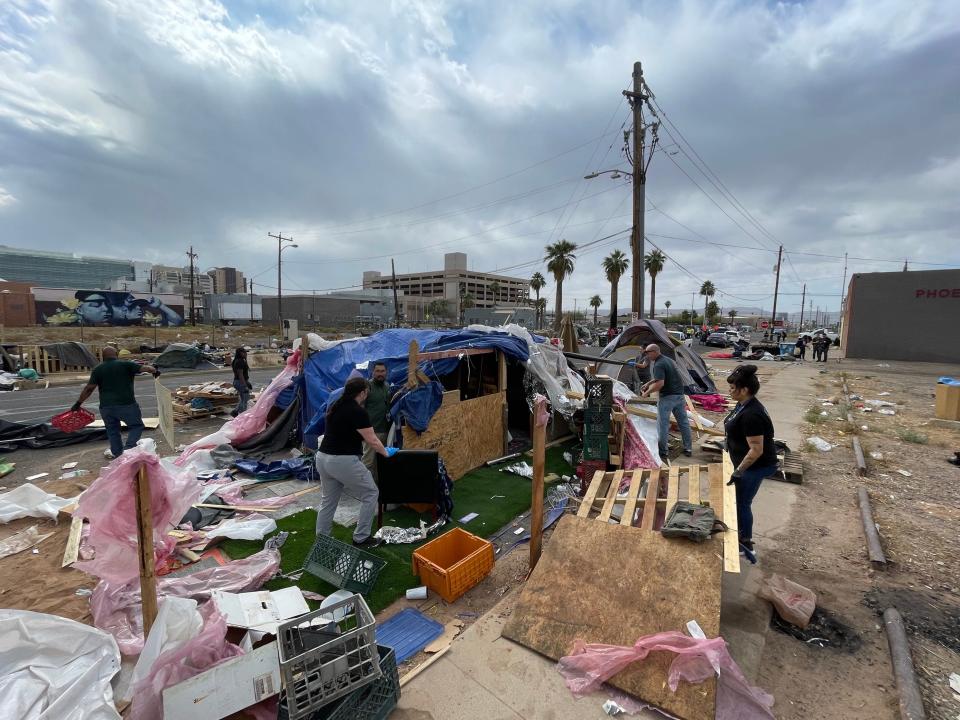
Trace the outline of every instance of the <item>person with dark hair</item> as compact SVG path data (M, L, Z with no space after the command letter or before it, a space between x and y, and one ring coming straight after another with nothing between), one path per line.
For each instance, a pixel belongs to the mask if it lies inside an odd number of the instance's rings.
M366 441L378 454L390 458L397 452L396 448L386 448L375 434L369 415L364 408L369 392L368 382L363 377L353 377L346 382L342 395L327 407L325 433L318 449L315 462L321 482L321 502L317 514L316 535L329 535L341 494L345 490L360 501L361 506L352 542L357 547L374 547L379 544L371 535L371 527L378 501L378 490L370 472L361 461L362 445Z
M730 396L738 403L724 420L727 447L734 469L728 484L734 484L736 489L736 504L740 547L754 563L753 522L752 503L763 480L777 471L777 456L774 444L774 429L772 421L765 408L756 397L760 386L755 365L745 364L737 367L727 378Z
M797 357L799 361L805 361L806 345L806 341L805 337L801 334L798 338L795 345L797 352Z
M384 362L378 361L373 364L372 378L368 388L368 394L365 404L365 408L370 418L375 434L382 444L386 442L389 429L389 409L390 405L389 386L387 382L387 368ZM375 450L370 444L365 443L362 460L365 466L376 476Z
M246 411L250 396L252 385L249 380L249 366L247 362L247 354L244 347L238 347L235 351L234 357L231 365L233 372L233 386L237 390L239 399L236 407L231 413L232 417L236 417L240 414Z

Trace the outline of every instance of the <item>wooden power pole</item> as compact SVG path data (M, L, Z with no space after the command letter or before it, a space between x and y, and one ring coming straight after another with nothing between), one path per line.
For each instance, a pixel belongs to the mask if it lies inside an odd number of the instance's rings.
M773 305L771 325L771 335L776 327L776 315L780 273L783 247L781 245L778 252L778 261L776 267L775 291L773 301Z
M195 281L194 262L198 256L197 254L193 252L192 244L187 254L190 262L189 268L190 278L190 315L191 325L196 326L195 303Z
M641 62L635 62L633 69L633 93L624 92L632 104L633 130L632 177L633 195L633 220L631 244L632 254L632 301L631 310L641 318L644 314L644 249L645 189L644 152L646 130L643 124L642 109L644 96L642 92L643 76Z
M391 261L392 289L395 309L395 327L400 328L400 310L398 302L398 292L394 261L392 258Z
M803 324L805 301L805 297L806 285L805 282L803 286L801 306L801 311L798 329L801 333L803 328Z

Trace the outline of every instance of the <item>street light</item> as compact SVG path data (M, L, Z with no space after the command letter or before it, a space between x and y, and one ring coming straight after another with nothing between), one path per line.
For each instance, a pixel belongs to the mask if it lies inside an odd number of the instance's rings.
M286 249L299 247L293 241L292 237L283 238L282 233L275 235L268 233L268 236L278 241L278 261L277 265L278 273L277 299L278 303L278 327L281 343L283 338L282 298L282 251Z
M619 169L612 169L610 170L598 171L584 176L584 179L595 179L601 175L610 173L611 179L618 179L625 176ZM629 175L626 176L629 178Z

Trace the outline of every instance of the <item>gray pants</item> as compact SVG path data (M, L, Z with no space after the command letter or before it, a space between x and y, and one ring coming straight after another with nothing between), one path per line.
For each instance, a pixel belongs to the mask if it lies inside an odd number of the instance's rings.
M321 483L321 502L317 514L316 531L317 535L330 535L334 517L342 492L346 492L360 501L361 506L353 538L355 542L362 542L370 537L373 518L377 508L378 489L369 470L364 466L359 457L351 455L330 455L319 452L316 455L316 465Z

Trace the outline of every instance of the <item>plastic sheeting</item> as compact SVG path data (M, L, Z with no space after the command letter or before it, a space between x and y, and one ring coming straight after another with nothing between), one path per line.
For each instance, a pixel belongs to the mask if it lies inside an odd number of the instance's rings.
M299 480L309 481L313 479L314 471L313 464L310 458L304 457L296 457L273 461L267 463L249 458L245 458L234 463L235 467L239 470L254 477L259 482L264 482L283 479L292 476Z
M90 521L89 545L96 553L92 560L76 562L74 567L112 583L121 584L139 576L136 488L136 478L141 465L146 467L150 488L150 500L156 563L161 564L173 551L177 541L166 533L183 517L200 496L200 486L189 472L170 474L161 464L153 449L153 441L142 441L137 447L125 452L110 464L80 497L75 515Z
M432 381L426 385L422 385L405 393L391 405L389 413L395 422L401 418L417 433L423 433L429 425L430 420L442 404L444 387L439 381Z
M264 583L275 575L280 566L280 552L276 549L268 548L247 558L233 561L225 565L202 570L183 577L163 577L158 580L158 597L171 596L201 600L208 600L215 589L236 593L259 589ZM140 653L144 645L139 578L130 582L122 585L102 581L95 587L91 596L91 613L96 627L110 633L116 640L121 652L127 656Z
M254 513L240 518L232 518L221 522L206 533L206 538L223 537L241 540L261 540L268 534L277 529L276 521L263 515Z
M111 679L120 668L120 655L115 641L107 634L89 626L57 616L20 610L0 610L0 716L23 720L118 720L119 716L114 707Z
M13 520L26 517L43 517L56 520L60 509L73 503L73 499L65 499L49 493L30 483L26 483L8 492L0 494L0 524L7 523Z
M570 655L560 658L558 668L570 690L579 698L598 689L604 682L633 663L644 660L650 652L659 651L670 652L676 655L669 669L667 681L671 691L675 692L681 679L694 684L702 682L717 674L718 678L716 720L773 720L773 698L761 689L750 685L729 653L725 640L720 637L709 639L694 638L675 631L669 631L641 637L631 646L587 644L577 639Z
M157 615L143 649L134 668L127 691L121 699L129 701L137 684L148 677L157 659L163 654L175 648L199 634L203 626L203 619L198 610L198 603L194 600L167 596L159 601Z
M223 661L243 654L242 649L226 640L226 620L218 611L215 603L207 602L198 610L204 624L199 633L160 655L153 664L149 674L134 686L130 717L140 720L163 720L162 692L166 688L190 678Z
M68 433L59 430L46 423L42 423L31 425L0 420L0 451L7 453L12 452L19 448L41 449L53 447L62 447L86 442L92 440L101 440L106 438L106 429L86 428Z
M661 466L658 441L659 437L658 423L656 419L643 417L627 413L628 422L625 427L623 469L628 470L642 468L653 469ZM618 406L623 410L627 401L636 396L625 384L616 380L613 385L614 399Z

